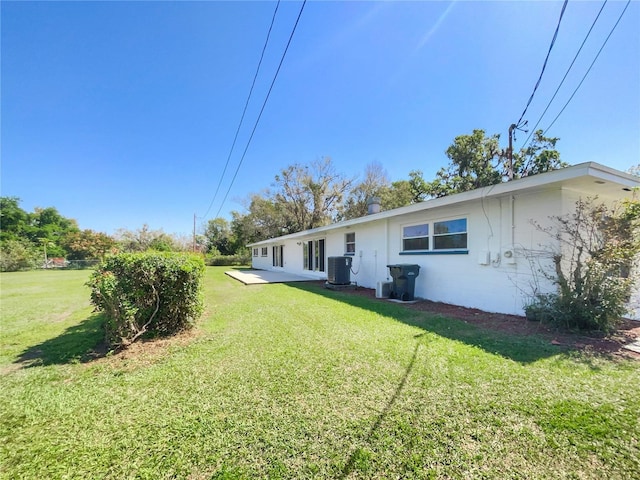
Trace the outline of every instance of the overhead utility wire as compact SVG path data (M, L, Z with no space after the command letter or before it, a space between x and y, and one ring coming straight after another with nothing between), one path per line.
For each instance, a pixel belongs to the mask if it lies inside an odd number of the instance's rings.
M529 135L523 143L526 146L528 142L535 132L542 119L550 107L551 104L556 97L559 91L567 77L573 66L582 49L590 35L606 4L608 0L605 0L602 5L598 13L584 39L562 79L555 92L538 120L535 125L530 131Z
M591 64L585 73L582 79L572 94L563 107L554 119L548 126L544 131L549 130L564 111L573 98L591 70L603 49L619 23L627 9L631 1L632 0L628 0L624 8L610 32L606 38L603 44L599 50Z
M559 17L557 26L548 50L541 72L539 77L536 83L533 91L519 119L516 123L516 128L519 128L524 125L521 123L523 118L525 115L527 110L533 99L541 80L543 75L551 52L555 43L559 30L560 26L568 1L569 0L565 0Z
M231 148L228 155L223 171L210 204L202 218L205 219L212 207L216 198L223 180L230 161L231 156L234 150L236 143L252 94L264 56L269 40L280 2L280 0L278 0L272 18L262 51L259 62L256 69L251 87L236 131Z
M307 0L304 0L301 7L297 18L292 30L286 46L266 96L247 143L228 189L216 214L216 217L218 217L235 181L236 178L247 152L260 120L278 75L281 68L295 32Z

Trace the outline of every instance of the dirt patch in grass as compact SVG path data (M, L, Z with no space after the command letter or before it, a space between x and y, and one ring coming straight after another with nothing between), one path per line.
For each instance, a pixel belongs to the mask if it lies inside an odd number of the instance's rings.
M554 327L536 322L528 321L525 317L513 315L486 312L481 310L425 300L419 300L414 303L402 303L407 308L437 314L455 319L487 329L501 332L511 335L538 335L546 339L553 345L568 347L600 354L607 354L620 357L633 358L640 361L640 354L623 348L624 345L631 343L640 338L640 321L636 321L625 319L614 333L606 336L598 332L590 333L578 333L562 331ZM366 297L382 302L390 300L375 298L375 290L356 286L354 289L344 290L345 293Z
M186 346L192 343L203 335L203 331L196 327L175 334L168 337L148 339L141 339L124 348L111 353L105 343L100 345L93 350L96 354L94 359L99 359L103 358L107 362L122 362L135 361L137 366L145 364L150 365L155 363L168 354L170 348Z

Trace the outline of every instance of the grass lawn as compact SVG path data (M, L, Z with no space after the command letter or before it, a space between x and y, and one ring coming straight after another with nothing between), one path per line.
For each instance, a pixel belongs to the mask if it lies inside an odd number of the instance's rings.
M243 285L224 275L224 267L212 267L206 272L206 310L196 331L171 340L137 345L120 354L92 359L92 350L102 339L100 315L93 315L85 282L90 272L60 271L13 273L1 275L0 387L0 479L71 478L187 478L191 479L280 478L413 478L632 479L640 476L640 362L560 350L537 338L508 336L391 303L326 290L310 284Z

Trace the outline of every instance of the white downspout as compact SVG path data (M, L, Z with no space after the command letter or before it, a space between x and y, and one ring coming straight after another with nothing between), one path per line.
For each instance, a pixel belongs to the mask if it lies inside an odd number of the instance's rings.
M388 270L386 266L389 262L390 250L389 227L389 220L387 217L385 220L385 259L383 266L384 265L386 276L386 281L390 281L389 280Z
M515 217L514 213L515 197L514 195L511 195L511 246L512 250L514 248L515 234Z

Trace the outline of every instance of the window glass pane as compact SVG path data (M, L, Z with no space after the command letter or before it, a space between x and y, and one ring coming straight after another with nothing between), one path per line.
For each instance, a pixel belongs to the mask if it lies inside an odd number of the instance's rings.
M345 252L348 253L355 253L355 232L351 232L353 233L349 233L345 234Z
M467 233L460 233L462 234L457 234L438 236L434 236L434 249L438 250L443 249L454 249L467 248Z
M466 219L456 219L458 220L453 220L434 223L434 235L446 234L455 233L461 233L466 232Z
M403 250L407 251L408 250L429 250L429 237L423 237L419 238L403 239Z
M428 236L429 232L429 224L418 225L408 226L403 228L403 238L413 237L417 237Z
M326 271L325 270L325 239L320 239L319 242L318 248L319 252L319 259L318 270L322 272Z

